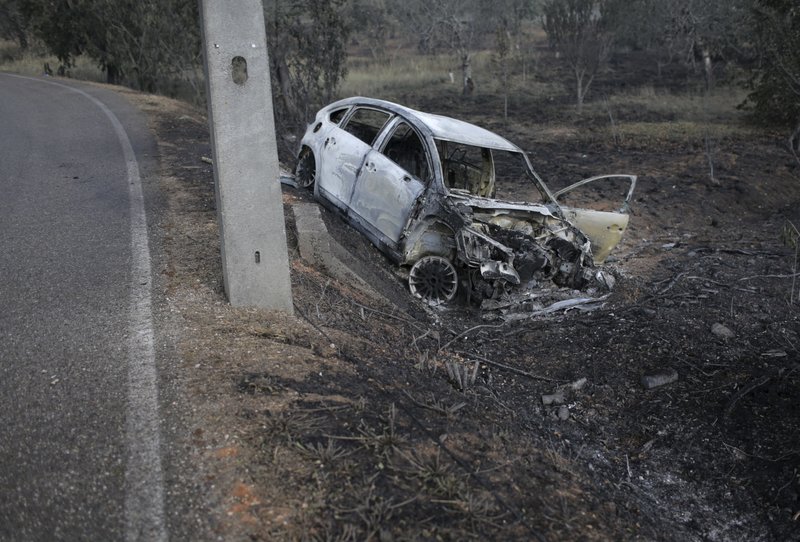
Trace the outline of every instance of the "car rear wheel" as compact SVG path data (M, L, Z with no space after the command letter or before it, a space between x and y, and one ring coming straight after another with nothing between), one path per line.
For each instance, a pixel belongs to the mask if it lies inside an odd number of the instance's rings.
M439 256L425 256L417 261L412 267L409 274L409 287L412 294L433 306L449 302L454 298L458 287L458 273L450 261Z
M300 154L295 170L295 182L299 188L311 189L315 183L316 173L316 168L315 159L312 151L307 147L305 147Z

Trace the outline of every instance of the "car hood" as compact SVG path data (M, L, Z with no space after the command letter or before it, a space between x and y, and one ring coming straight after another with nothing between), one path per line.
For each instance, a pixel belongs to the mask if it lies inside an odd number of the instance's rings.
M515 211L538 214L542 216L553 217L555 216L548 207L544 205L525 202L513 202L458 194L451 191L447 198L453 203L465 205L474 209L492 212L495 211Z

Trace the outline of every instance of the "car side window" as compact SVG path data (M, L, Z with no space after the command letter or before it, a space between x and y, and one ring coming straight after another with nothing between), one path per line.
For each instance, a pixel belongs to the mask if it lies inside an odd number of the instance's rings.
M330 113L329 118L330 122L334 124L339 124L349 108L341 108Z
M388 113L374 109L362 108L358 108L342 128L367 144L372 145L381 128L385 125L390 116Z
M400 122L397 126L383 149L383 154L412 175L421 180L428 180L429 176L429 167L424 145L420 138L407 122Z

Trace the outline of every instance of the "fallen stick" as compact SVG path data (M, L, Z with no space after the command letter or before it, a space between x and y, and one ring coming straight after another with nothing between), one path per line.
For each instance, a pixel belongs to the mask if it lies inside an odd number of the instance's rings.
M554 379L537 375L497 362L485 358L476 354L460 351L455 351L455 353L472 358L486 364L491 365L503 369L537 380L554 383L564 383L567 381Z
M767 375L753 381L735 394L729 402L724 411L723 415L723 419L727 419L738 401L743 397L757 388L762 386L772 379L772 375Z
M755 279L768 278L795 278L800 277L800 273L795 273L791 274L782 274L762 275L758 275L740 278L739 281L746 281Z
M489 324L485 324L477 325L466 330L458 334L452 339L439 348L439 350L444 350L454 342L459 339L466 336L470 333L479 329L490 328L497 328L505 326L505 322L497 325Z
M662 295L666 293L668 291L684 276L688 274L688 271L677 274L667 286L660 291L659 291L657 295Z

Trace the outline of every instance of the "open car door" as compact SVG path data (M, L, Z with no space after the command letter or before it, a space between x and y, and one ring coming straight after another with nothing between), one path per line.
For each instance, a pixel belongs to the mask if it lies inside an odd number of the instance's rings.
M629 221L630 203L638 176L625 174L611 174L587 178L562 189L552 194L556 200L561 196L575 189L598 181L612 179L628 179L629 185L625 198L620 208L614 211L577 208L561 205L566 218L581 230L591 242L593 257L595 264L602 264L621 239L627 227Z

